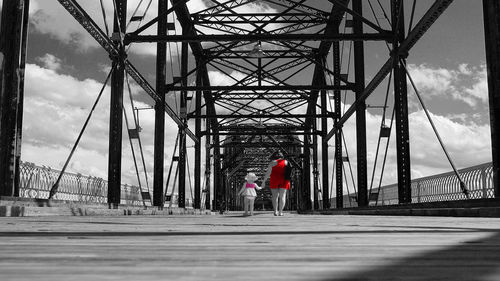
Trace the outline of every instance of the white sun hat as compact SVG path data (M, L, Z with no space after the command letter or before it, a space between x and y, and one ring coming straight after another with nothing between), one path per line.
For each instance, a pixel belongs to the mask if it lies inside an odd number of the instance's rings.
M258 177L253 173L252 172L248 173L245 177L245 180L252 180L254 181L258 179Z

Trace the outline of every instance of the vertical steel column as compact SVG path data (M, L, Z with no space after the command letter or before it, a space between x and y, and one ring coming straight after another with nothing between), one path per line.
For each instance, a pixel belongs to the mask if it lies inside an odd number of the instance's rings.
M29 0L18 0L12 1L3 0L2 19L0 34L0 196L19 196L19 167L21 150L24 89L24 68L26 52L26 45L27 37Z
M223 197L224 193L223 188L223 181L221 173L221 166L220 143L220 139L217 133L213 137L213 154L214 170L213 168L214 174L214 199L215 203L213 206L213 208L220 211L223 207ZM213 131L218 131L217 128L212 128ZM216 113L212 113L213 115Z
M113 32L117 40L115 41L119 46L120 54L113 59L116 66L112 74L111 81L110 121L109 149L108 168L108 203L110 207L117 208L120 203L121 189L121 167L122 145L123 107L123 92L125 67L124 62L126 55L125 47L121 40L124 35L126 26L127 0L116 0L116 9Z
M196 91L195 95L195 112L196 116L195 123L195 134L199 141L194 146L195 155L194 174L194 209L201 209L201 136L201 121L200 117L201 113L201 106L202 98L201 100L202 91ZM198 71L196 73L196 86L202 86L201 68L200 64L197 60L197 67Z
M322 191L323 209L329 209L330 207L329 183L328 176L329 172L328 143L325 138L328 132L328 119L325 117L321 117L322 139ZM326 117L327 111L327 98L328 92L324 90L320 91L321 98L320 96L321 106L321 114ZM324 75L322 80L325 81Z
M317 210L319 209L319 180L318 159L318 138L316 134L312 135L313 144L313 189L314 209ZM316 119L312 119L312 125L313 131L317 132L317 121ZM312 113L316 115L316 108L315 106Z
M303 161L303 183L301 187L300 198L301 202L300 203L301 210L310 210L312 206L311 201L311 187L310 154L310 141L308 135L304 135Z
M206 129L207 135L206 133L205 160L205 191L204 189L205 195L205 209L207 210L211 210L211 147L211 135L209 134L210 130L210 121L209 119L205 119L206 123ZM207 110L208 113L208 107L206 110Z
M342 148L342 130L338 129L335 135L335 171L336 193L336 208L339 209L343 208L343 171ZM333 42L333 58L334 86L340 86L340 67L341 69L340 60L340 42ZM341 90L334 90L334 109L336 116L334 119L334 127L337 128L339 121L341 117Z
M164 153L165 131L165 111L164 107L165 103L166 61L167 47L166 42L158 42L157 45L156 76L156 90L160 96L160 100L155 103L155 122L154 145L154 168L153 191L153 205L163 209L164 201L163 183L164 179ZM158 13L159 17L157 31L158 35L167 35L167 16L159 16L168 9L168 0L159 0L158 5Z
M405 56L396 56L393 63L394 73L394 80L396 127L397 164L398 176L398 198L400 204L411 203L411 181L410 158L409 133L408 116L407 87L406 73L403 65L400 60L405 60ZM393 31L395 35L393 43L394 52L397 54L400 43L405 39L404 9L402 0L392 0L391 4Z
M178 205L181 209L185 207L185 199L186 171L186 134L183 128L179 127L180 131L179 144L179 159L178 163L179 171L179 177L178 196L179 200ZM187 42L183 42L181 45L181 75L182 79L181 83L183 87L188 85L187 72L188 74L188 48L189 46ZM187 91L183 90L180 94L180 117L184 124L187 125ZM183 34L187 34L186 30L183 30Z
M491 132L492 144L493 173L494 193L496 198L500 198L500 140L499 136L500 130L500 2L497 0L483 0L483 10L484 16L486 55L488 78L488 84Z
M366 140L366 105L364 101L359 103L356 109L356 128L357 150L357 170L358 192L358 205L361 207L368 205L367 188L368 184L367 179L367 163ZM360 98L365 87L364 51L364 41L354 41L354 60L355 72L356 94L356 99ZM353 23L353 30L355 34L363 34L363 22L358 18L354 16ZM355 13L362 15L362 0L352 0L352 8Z

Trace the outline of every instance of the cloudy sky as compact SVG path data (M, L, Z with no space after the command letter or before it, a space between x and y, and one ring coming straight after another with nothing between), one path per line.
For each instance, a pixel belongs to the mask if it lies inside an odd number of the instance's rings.
M107 55L98 45L61 6L57 0L31 0L28 54L26 71L24 125L22 151L22 160L61 169L72 146L100 90L110 68L110 62ZM466 167L491 161L490 135L488 109L482 14L480 1L456 0L409 54L408 61L410 71L422 96L451 155L458 167ZM109 85L69 166L70 171L107 178L107 165L109 106ZM414 94L411 90L409 95L412 174L414 178L449 171L450 167ZM146 44L136 45L129 50L129 58L154 85L155 46ZM152 110L142 110L139 114L147 170L152 173L153 149L154 115ZM366 43L366 78L368 83L387 58L389 53L383 43ZM369 171L371 175L382 114L381 109L369 109L367 116ZM135 172L128 140L124 134L123 153L123 182L136 184ZM396 164L395 145L391 141L383 184L390 184L396 181ZM167 170L170 162L177 129L176 124L167 118L166 143L165 155ZM103 18L98 0L78 1L104 30ZM350 158L355 159L355 146L354 119L344 126ZM150 107L152 101L133 83L131 87L135 106L142 108ZM168 66L169 77L178 73L177 45L171 44L169 51L171 55ZM241 12L256 12L263 13L276 10L258 1L241 9ZM371 105L382 105L385 94L385 82L366 102ZM190 0L188 6L191 11L199 11L210 5L209 0ZM148 1L129 0L129 18L139 2L143 2L138 11L144 11ZM228 84L227 78L216 71L212 71L213 84ZM433 1L418 1L416 15L420 16ZM157 2L153 0L146 19L155 17ZM106 1L107 18L111 27L112 1ZM131 119L130 100L126 92L125 102ZM351 44L347 42L343 45L345 58ZM347 107L352 103L352 94L344 102ZM175 100L170 96L171 105L175 108ZM129 30L138 28L131 24ZM193 148L189 148L191 160ZM390 120L390 113L385 117Z

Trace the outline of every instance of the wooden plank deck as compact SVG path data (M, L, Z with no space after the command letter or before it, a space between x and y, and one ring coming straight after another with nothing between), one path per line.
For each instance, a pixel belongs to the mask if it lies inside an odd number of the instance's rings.
M252 217L242 217L240 212L226 215L85 217L42 217L0 218L0 280L294 280L500 280L500 218L346 216L307 215L287 214L283 217L275 217L270 213L259 213Z

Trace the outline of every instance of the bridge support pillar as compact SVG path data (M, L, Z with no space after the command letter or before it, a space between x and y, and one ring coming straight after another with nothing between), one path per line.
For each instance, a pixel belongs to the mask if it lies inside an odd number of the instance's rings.
M328 132L328 120L326 117L322 117L321 121L322 137L322 154L321 152L322 158L322 198L323 204L322 209L329 209L330 207L329 182L328 178L329 172L329 160L328 141L326 141L326 136ZM328 92L322 89L320 98L321 102L321 112L322 116L327 114L327 105L328 107L327 98ZM324 75L323 78L324 81Z
M494 192L496 198L500 198L500 2L497 0L483 0L483 8L484 16L486 56L488 77L489 104L490 110L490 117L492 146L493 172Z
M201 137L201 120L199 116L201 115L201 101L202 103L201 91L197 91L195 94L195 112L196 116L195 123L195 134L199 141L194 146L195 153L194 180L194 203L193 207L196 209L201 209ZM197 63L198 72L196 72L196 86L202 86L201 66Z
M153 191L153 205L163 209L164 203L164 191L163 187L164 175L164 152L165 130L165 97L166 71L166 42L157 42L156 81L156 90L160 97L160 100L155 103L155 124L154 147L154 168ZM158 35L167 35L167 16L159 17L157 31ZM160 15L167 10L168 0L159 0L158 5L158 14Z
M117 41L120 46L120 53L117 58L113 58L116 65L113 71L111 79L110 123L109 147L108 170L108 203L111 208L117 208L120 203L121 195L121 167L122 145L123 108L123 97L125 66L124 61L126 54L124 45ZM120 35L122 37L126 27L127 0L116 0L117 12L115 15L113 32Z
M336 208L339 209L343 208L343 171L342 148L342 130L338 129L335 135L335 166L336 200ZM334 85L339 87L340 83L340 43L334 41L333 46ZM341 117L341 90L334 90L334 110L336 114L334 121L334 127L337 128L339 121ZM338 28L337 31L338 34Z
M408 121L407 83L405 68L401 61L405 61L405 56L397 56L394 61L393 67L394 71L394 83L396 127L397 164L398 176L398 198L400 204L404 204L411 203L411 181L410 158L409 128ZM392 0L391 5L392 14L393 32L397 34L393 42L393 48L397 54L398 46L405 38L404 9L402 0Z
M213 135L213 155L214 161L213 159L214 164L213 169L214 173L214 193L213 197L214 197L215 204L213 204L213 208L220 211L224 211L224 202L223 204L224 196L224 191L223 186L224 182L222 178L221 171L221 166L220 143L220 139L217 133ZM211 128L215 133L217 130L216 128Z
M316 134L315 133L312 137L313 145L313 172L312 170L313 176L313 188L314 210L318 210L319 208L319 199L320 201L319 194L319 180L318 159L318 138ZM312 125L313 131L316 132L317 130L317 120L313 120ZM313 114L316 114L316 108L314 108Z
M308 135L304 135L303 162L303 168L302 170L303 174L302 180L303 180L300 192L299 193L299 206L300 210L312 210L311 193L311 182L310 155L311 157L310 148L310 140Z
M186 134L184 130L180 126L179 131L179 156L178 167L179 171L178 194L178 204L179 208L186 208L186 198L185 194L186 180ZM189 47L187 42L183 42L181 45L181 74L182 78L181 82L182 86L187 86L188 82L188 47ZM187 125L187 90L182 90L180 96L180 117L184 125ZM187 33L184 29L183 32L185 34Z
M358 206L362 207L368 205L368 198L367 194L368 190L367 175L367 159L366 136L366 104L363 99L357 106L356 111L356 130L357 152L357 168L358 190ZM364 49L364 41L354 41L354 58L356 91L356 99L360 99L365 87ZM363 22L358 17L354 17L353 24L353 28L354 34L363 34ZM353 11L362 16L362 0L353 0L352 5Z
M2 16L2 20L0 32L0 196L19 196L20 164L22 132L23 104L24 94L24 73L25 63L29 8L29 0L3 0Z

